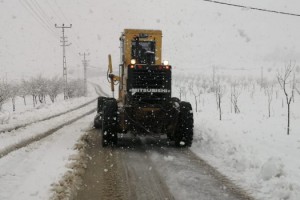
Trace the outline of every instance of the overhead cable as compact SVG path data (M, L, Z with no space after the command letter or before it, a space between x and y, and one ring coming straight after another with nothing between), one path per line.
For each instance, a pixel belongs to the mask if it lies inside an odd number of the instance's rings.
M287 12L278 11L266 9L254 7L242 5L235 4L218 1L212 0L201 0L204 1L212 3L221 4L223 5L237 7L247 9L255 10L260 11L273 13L278 14L294 16L300 17L300 14L291 13Z

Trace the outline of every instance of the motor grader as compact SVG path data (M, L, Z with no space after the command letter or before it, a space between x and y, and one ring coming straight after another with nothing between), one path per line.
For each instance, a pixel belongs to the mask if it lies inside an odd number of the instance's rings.
M175 145L179 147L190 147L193 139L193 114L191 104L180 100L171 96L172 66L166 61L162 61L162 32L158 30L125 29L120 38L120 57L119 74L118 76L113 73L112 60L110 54L108 57L108 67L107 78L111 85L112 97L106 97L100 96L98 99L97 114L94 120L94 126L102 130L102 146L112 145L116 145L118 140L118 133L125 133L130 132L135 135L151 135L156 136L167 135L168 139L175 142ZM119 84L118 94L118 98L114 98L114 86Z

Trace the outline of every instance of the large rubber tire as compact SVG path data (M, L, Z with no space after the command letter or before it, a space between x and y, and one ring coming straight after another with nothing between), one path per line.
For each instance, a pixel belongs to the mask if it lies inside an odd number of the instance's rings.
M102 127L102 114L101 113L97 113L97 114L94 119L94 127L97 129L101 129Z
M180 102L180 111L178 120L177 129L175 133L175 145L178 147L189 147L192 145L193 135L193 130L194 124L192 107L190 103L186 102Z
M98 96L97 107L97 113L101 112L103 108L103 104L106 99L107 99L109 98L100 96L99 98Z
M114 99L108 99L103 102L102 117L102 146L104 146L113 145L111 146L117 145L117 139L118 141L117 132L117 128L118 124L117 113L118 109L116 100Z
M172 116L173 119L176 118L175 122L177 119L177 115L179 114L180 110L180 100L176 97L172 97L171 100L170 104L171 102L173 109L172 107L172 112L169 112L169 115ZM173 128L168 132L167 131L167 136L168 140L173 141L174 141L175 138L174 133L174 129L177 129L176 124L172 124L172 127L175 127Z
M103 109L103 105L104 101L108 99L109 98L105 97L100 96L99 98L98 96L97 107L97 114L94 119L94 127L97 129L101 129L102 127L102 121L103 115L102 113Z

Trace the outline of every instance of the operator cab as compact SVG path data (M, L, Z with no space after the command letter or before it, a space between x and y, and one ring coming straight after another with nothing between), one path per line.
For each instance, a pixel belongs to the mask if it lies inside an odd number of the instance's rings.
M131 45L131 57L136 60L136 63L141 64L154 64L155 62L155 41L140 41L140 37L135 37Z

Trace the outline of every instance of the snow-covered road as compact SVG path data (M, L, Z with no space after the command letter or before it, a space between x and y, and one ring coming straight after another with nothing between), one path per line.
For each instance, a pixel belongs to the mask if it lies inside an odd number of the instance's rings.
M95 114L91 114L79 120L74 123L59 130L53 134L39 141L13 152L6 156L0 159L0 199L9 199L13 200L26 199L49 199L53 194L51 190L53 184L58 182L65 173L69 170L67 164L72 162L72 155L78 154L78 152L75 148L74 144L76 144L83 134L92 127L91 120Z
M236 186L229 180L218 172L204 161L200 159L188 149L179 149L172 146L166 138L158 140L157 138L147 137L135 137L127 135L120 138L118 146L113 148L101 148L101 135L99 130L92 130L89 135L88 157L91 157L87 165L87 169L83 179L83 187L76 199L175 199L231 200L238 199L253 199L244 191Z
M4 156L14 150L22 147L27 145L34 141L38 140L51 134L65 125L73 122L77 119L88 113L93 113L96 109L96 101L92 101L94 102L87 105L81 108L56 117L29 125L21 129L10 131L12 132L7 132L0 134L0 157Z

